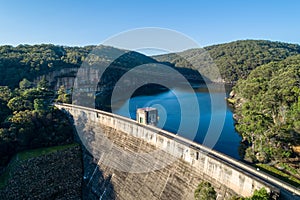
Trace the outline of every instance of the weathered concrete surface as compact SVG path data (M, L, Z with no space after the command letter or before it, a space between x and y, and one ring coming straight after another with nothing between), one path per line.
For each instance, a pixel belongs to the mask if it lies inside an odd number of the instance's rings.
M218 193L218 199L227 199L234 194L245 196L251 196L254 190L263 187L270 191L278 191L278 190L255 176L238 167L237 165L243 166L243 164L217 152L208 149L200 145L175 135L154 127L141 125L132 120L119 116L104 112L91 109L67 105L57 105L57 107L62 108L72 114L81 138L87 149L94 156L94 161L98 166L97 170L91 169L85 172L85 178L87 186L94 195L95 199L104 199L107 195L116 199L193 199L194 190L201 180L206 180L212 183ZM93 178L98 177L98 171L105 183ZM134 155L134 160L130 159ZM155 157L149 157L148 154ZM114 194L108 194L110 192Z
M96 134L93 146L96 145L95 151L93 153L98 149L97 153L102 159L93 161L99 165L95 172L95 166L85 170L85 174L87 187L90 193L87 192L83 195L89 199L122 199L126 200L131 199L184 199L193 199L194 191L197 186L202 180L206 180L212 182L218 194L218 199L227 199L235 193L225 185L217 182L212 178L183 160L175 158L175 161L171 164L161 169L154 170L146 173L135 173L123 172L113 168L105 163L101 162L101 160L110 158L103 158L104 155L101 150L101 142L99 142L100 136L98 139ZM124 150L139 153L145 153L157 150L155 146L148 143L139 138L124 133L103 125L95 128L93 124L87 124L87 129L91 131L97 132L101 129L113 144ZM155 158L158 162L164 159L171 159L169 154L165 152L159 152ZM135 162L123 162L118 163L132 166L137 165L143 165L138 158Z

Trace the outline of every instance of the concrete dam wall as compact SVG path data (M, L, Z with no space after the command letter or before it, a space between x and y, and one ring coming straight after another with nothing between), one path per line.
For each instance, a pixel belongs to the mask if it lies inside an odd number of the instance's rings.
M218 194L218 199L229 199L232 195L251 196L255 189L259 189L264 187L273 194L275 200L278 196L279 190L260 178L264 176L265 179L269 180L267 175L240 162L229 157L186 139L155 127L140 124L130 119L109 113L89 108L65 104L56 104L58 108L63 109L72 115L75 123L80 134L81 141L92 156L90 160L91 165L85 169L84 176L84 180L90 193L88 199L194 199L194 191L202 179L211 182ZM95 168L91 167L95 162Z

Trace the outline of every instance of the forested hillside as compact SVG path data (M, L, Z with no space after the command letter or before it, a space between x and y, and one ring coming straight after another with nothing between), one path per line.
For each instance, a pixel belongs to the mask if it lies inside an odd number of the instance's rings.
M300 55L296 55L279 62L273 62L259 67L252 71L246 80L239 80L237 84L234 88L233 99L236 109L237 123L236 128L242 135L245 140L249 142L248 148L246 150L246 159L255 162L268 162L272 161L279 162L289 162L291 158L296 155L292 148L300 145ZM297 169L299 175L300 169Z
M1 172L1 167L6 165L9 160L15 153L29 149L73 143L73 132L72 125L65 114L50 104L56 99L55 91L49 90L47 80L41 80L37 86L25 79L20 82L19 87L13 90L6 86L0 86L0 161L0 174ZM62 90L57 98L59 101L67 99Z
M98 46L95 51L95 46L77 47L71 47L59 46L47 44L41 45L20 45L16 47L8 46L0 46L0 85L5 85L11 87L16 87L23 78L33 81L36 77L61 68L66 68L79 67L92 50L94 50L93 55L89 57L95 62L110 62L116 59L116 55L122 55L129 52L128 51L106 46ZM250 71L261 65L274 61L280 61L292 55L300 54L300 45L260 40L246 40L210 46L204 48L209 54L213 61L219 68L222 78L228 82L234 82L241 78L246 78ZM203 49L192 49L176 54L170 54L154 56L155 59L164 63L168 62L179 67L191 68L193 66L207 65L209 61L203 57ZM123 63L114 62L114 64L121 65L126 67L132 65L133 58L137 64L147 63L156 61L144 55L133 52L125 58L131 58L127 61L119 58Z
M10 46L0 46L0 85L5 86L14 87L18 86L18 84L23 78L27 78L28 80L33 81L35 77L45 74L52 70L62 67L71 67L80 65L82 60L88 53L92 47L81 48L73 47L66 47L44 44L46 45L20 45L16 47Z
M75 47L68 47L49 44L43 44L41 45L20 45L16 47L10 46L0 46L0 85L12 87L17 87L19 82L24 78L28 79L29 81L33 81L38 76L44 75L52 71L64 68L79 67L91 51L93 55L89 57L91 62L108 62L115 58L116 55L121 55L127 52L127 51L107 46L97 46Z
M272 61L279 61L284 59L290 56L295 55L300 53L300 45L295 44L291 44L279 42L274 42L263 40L241 40L243 41L238 41L222 44L205 47L204 48L209 54L213 61L218 67L222 77L225 81L230 83L235 82L241 78L246 78L250 72L258 66L268 63ZM169 62L174 64L179 67L190 67L194 66L198 67L207 64L207 59L200 57L204 54L202 49L192 49L186 51L175 54L169 54L154 56L158 61Z
M8 86L11 88L17 87L19 82L24 78L30 81L34 81L36 77L48 74L50 72L61 69L68 68L79 68L84 61L91 66L105 64L105 65L110 64L110 68L113 68L113 73L110 73L110 76L115 75L119 77L120 72L122 74L136 66L149 63L159 63L150 57L144 55L137 52L119 49L113 47L100 45L98 46L74 47L57 46L50 44L43 44L41 45L20 45L16 47L10 46L0 46L0 86ZM192 75L199 76L193 70L180 68L177 70L186 75ZM113 79L118 79L117 77L113 77Z

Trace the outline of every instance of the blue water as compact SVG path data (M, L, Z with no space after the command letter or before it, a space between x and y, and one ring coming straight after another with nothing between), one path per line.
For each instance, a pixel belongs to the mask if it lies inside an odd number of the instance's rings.
M120 115L134 119L136 119L136 109L143 107L156 107L158 110L159 120L158 127L162 128L166 130L207 146L237 159L241 159L238 153L238 148L240 144L241 138L234 128L233 114L229 107L228 107L224 98L226 93L217 91L208 93L208 91L199 89L192 92L178 89L172 89L172 90L152 95L133 97L130 99L113 107L113 112ZM209 124L211 127L209 130Z

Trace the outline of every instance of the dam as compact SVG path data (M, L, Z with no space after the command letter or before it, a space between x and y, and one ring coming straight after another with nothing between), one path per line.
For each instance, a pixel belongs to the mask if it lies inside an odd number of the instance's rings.
M81 135L79 136L83 144L91 156L88 158L90 163L94 164L95 168L91 167L85 167L84 178L86 189L90 195L89 199L194 199L194 191L199 183L203 180L210 182L214 187L218 194L217 199L228 199L232 196L237 195L245 197L253 195L254 190L264 187L270 192L272 199L297 199L300 193L299 190L245 164L199 144L153 126L141 124L131 119L110 113L90 108L67 104L55 104L56 107L65 111L72 117ZM295 195L291 198L283 191L287 191Z

